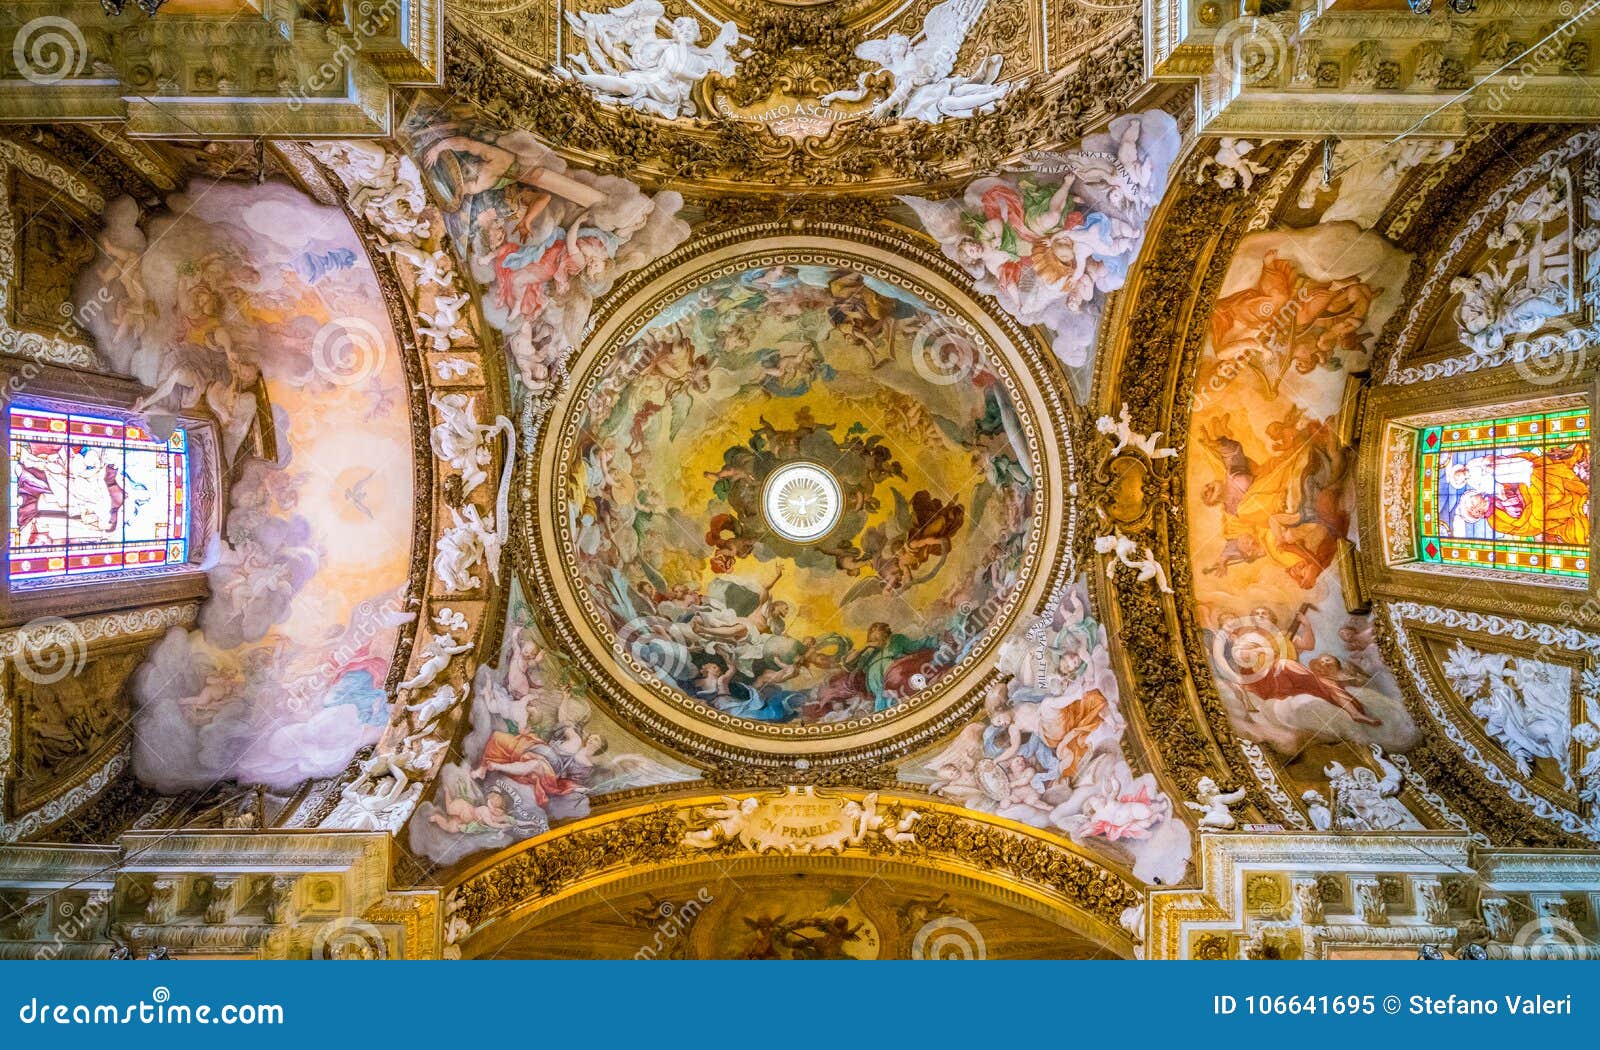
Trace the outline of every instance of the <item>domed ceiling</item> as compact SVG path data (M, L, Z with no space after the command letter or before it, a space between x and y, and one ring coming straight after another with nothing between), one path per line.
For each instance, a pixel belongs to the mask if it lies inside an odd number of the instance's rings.
M985 633L972 614L982 606L1007 607L1016 592L1033 528L1031 422L1021 420L1008 388L1015 381L915 296L882 280L835 266L752 266L713 280L669 305L589 379L588 393L572 421L576 442L558 511L590 608L599 608L609 629L675 688L735 717L771 722L842 723L899 707L952 672Z
M539 486L538 564L571 615L573 633L625 700L667 717L682 733L771 750L787 740L818 750L958 700L1009 623L1050 574L1055 541L1044 525L1062 512L1050 465L1060 461L1053 407L1025 377L1044 366L1034 352L1017 349L1008 330L934 275L907 264L888 266L856 249L799 251L774 244L769 251L741 251L646 287L596 333L548 427Z

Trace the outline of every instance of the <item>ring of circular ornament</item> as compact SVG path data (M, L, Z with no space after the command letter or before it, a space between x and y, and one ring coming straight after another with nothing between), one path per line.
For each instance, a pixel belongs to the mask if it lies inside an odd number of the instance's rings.
M1042 612L1058 578L1074 525L1062 479L1071 476L1072 449L1067 437L1066 383L1052 354L1025 330L966 291L964 275L939 257L862 230L863 241L833 236L776 234L702 247L691 243L625 283L596 310L596 324L569 368L569 378L544 419L534 451L522 466L520 529L527 557L524 587L546 605L557 642L571 654L620 716L652 740L686 757L718 765L807 763L826 766L906 752L947 734L969 719L994 675L998 644ZM720 712L661 680L625 639L620 639L572 567L579 552L570 479L582 443L579 422L587 393L664 307L728 274L778 267L829 266L855 272L908 294L953 323L982 355L1009 397L1027 444L1033 504L1017 585L998 609L984 609L989 624L961 658L932 684L884 711L835 722L766 722ZM795 543L824 541L838 516L838 481L820 463L789 463L787 480L836 501L825 528L810 539L804 522L793 528ZM791 491L774 473L762 491L763 503ZM776 533L788 527L782 512L767 518Z

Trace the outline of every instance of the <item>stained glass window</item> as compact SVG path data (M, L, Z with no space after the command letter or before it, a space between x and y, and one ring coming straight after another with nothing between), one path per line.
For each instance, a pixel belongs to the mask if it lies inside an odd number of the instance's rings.
M188 559L188 453L186 432L179 427L165 442L126 420L13 406L8 409L10 428L9 525L9 577L12 581L57 579L183 564Z
M1590 545L1591 411L1585 407L1427 426L1418 431L1418 513L1420 561L1451 567L1490 568L1510 572L1582 579L1589 578Z

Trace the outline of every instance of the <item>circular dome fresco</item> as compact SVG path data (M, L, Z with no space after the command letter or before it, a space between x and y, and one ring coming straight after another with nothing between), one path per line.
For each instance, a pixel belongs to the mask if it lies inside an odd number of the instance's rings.
M949 711L993 666L992 647L1040 593L1059 539L1060 510L1043 479L1060 477L1058 406L1031 378L1036 366L998 320L972 307L959 311L935 275L853 252L751 250L701 258L689 275L681 266L633 296L598 327L544 433L539 465L537 564L561 600L560 620L626 711L678 744L716 743L771 753L811 754L854 750Z

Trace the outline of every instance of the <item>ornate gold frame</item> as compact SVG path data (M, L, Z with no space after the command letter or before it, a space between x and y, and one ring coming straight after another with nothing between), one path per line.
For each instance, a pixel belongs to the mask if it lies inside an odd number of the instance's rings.
M965 659L947 682L907 705L855 722L812 725L772 725L721 715L663 687L651 688L644 668L618 675L615 662L626 658L598 628L586 602L555 563L571 548L557 513L571 442L569 420L589 378L666 303L713 276L742 268L779 262L845 265L902 285L963 324L1008 368L1013 395L1027 418L1039 478L1071 477L1070 409L1052 356L1019 326L976 300L959 271L919 247L880 232L824 222L803 233L771 223L726 231L687 245L624 283L598 307L591 334L571 367L572 378L555 402L521 471L517 561L529 593L549 596L554 630L621 715L650 737L689 757L721 766L736 762L786 766L798 758L821 767L905 753L955 728L970 716L994 670L984 659L1020 618L1039 613L1061 575L1075 524L1060 486L1041 486L1022 590L994 620L987 643Z

